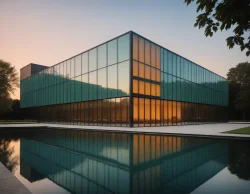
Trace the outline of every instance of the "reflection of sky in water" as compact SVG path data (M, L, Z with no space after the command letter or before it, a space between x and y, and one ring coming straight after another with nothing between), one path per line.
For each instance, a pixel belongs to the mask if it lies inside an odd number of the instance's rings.
M59 184L66 188L74 191L88 187L87 191L91 194L94 189L97 193L102 193L103 191L115 193L126 193L131 190L134 193L159 193L198 194L222 193L223 194L249 193L250 189L250 182L240 179L229 171L227 166L228 162L234 166L235 162L232 158L240 159L232 153L236 150L245 151L242 146L246 146L243 141L216 140L199 138L129 134L94 132L89 132L64 130L58 131L47 130L38 132L33 136L19 140L15 142L11 142L10 147L14 147L14 152L10 158L17 157L19 160L20 152L20 143L21 141L22 171L23 177L20 173L20 165L17 165L14 174L28 189L34 193L67 193L69 192L56 184ZM35 170L43 175L40 178L36 176ZM70 181L59 181L69 176ZM50 174L47 177L48 169ZM32 180L35 182L28 182ZM70 187L69 184L74 185Z
M69 192L57 185L50 180L46 178L42 179L43 180L36 181L32 183L30 182L20 174L20 160L18 163L18 164L15 169L14 174L32 193L37 194L51 193L52 194L65 194L69 193ZM14 147L14 152L12 156L10 157L18 157L19 160L20 153L20 140L18 140L18 141L10 143L10 147Z
M250 181L246 181L238 178L236 175L232 175L228 168L226 167L216 175L212 178L207 181L202 185L192 192L191 194L217 194L234 194L249 193L250 191Z

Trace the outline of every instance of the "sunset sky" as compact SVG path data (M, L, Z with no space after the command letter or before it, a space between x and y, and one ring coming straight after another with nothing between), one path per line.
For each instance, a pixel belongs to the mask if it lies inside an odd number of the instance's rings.
M134 31L166 48L175 52L195 62L216 73L225 77L229 69L241 62L249 61L249 57L246 57L245 52L240 52L239 48L228 50L225 39L232 34L232 31L220 32L216 33L212 38L206 38L203 31L193 27L197 15L195 4L187 7L182 0L118 0L44 0L40 1L28 0L0 0L0 58L12 63L18 70L22 67L32 62L39 64L50 66L79 53L126 32L130 30ZM19 90L16 91L12 98L19 98Z

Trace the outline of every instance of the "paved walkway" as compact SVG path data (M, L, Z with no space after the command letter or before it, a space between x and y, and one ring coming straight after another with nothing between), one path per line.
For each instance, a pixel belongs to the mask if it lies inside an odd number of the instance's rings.
M249 138L250 140L250 135L230 134L226 134L222 132L250 126L250 122L249 124L233 124L229 123L211 124L196 125L174 126L149 127L136 127L132 128L124 127L120 127L98 126L90 126L74 125L52 124L41 123L39 124L16 124L0 125L0 128L10 128L8 127L17 128L31 128L38 127L61 128L68 128L76 130L87 130L110 131L122 132L147 133L165 134L180 135L186 135L205 136L220 137L243 138Z
M15 177L0 161L0 194L31 194L31 192Z

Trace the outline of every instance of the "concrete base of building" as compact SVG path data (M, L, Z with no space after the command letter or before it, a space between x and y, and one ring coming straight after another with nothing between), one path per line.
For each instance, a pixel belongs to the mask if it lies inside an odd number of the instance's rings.
M208 137L221 138L249 138L250 140L250 135L232 134L226 134L222 132L224 132L236 129L250 126L250 123L244 124L240 124L222 123L214 124L192 125L172 126L150 127L136 127L132 128L124 127L120 127L98 126L92 126L72 125L54 124L40 123L38 124L16 124L0 125L0 130L15 129L20 130L38 128L40 129L45 128L53 128L64 129L81 130L104 131L116 132L129 133L141 133L169 135L188 136Z
M0 194L14 194L18 193L23 194L31 194L31 192L15 177L0 161Z

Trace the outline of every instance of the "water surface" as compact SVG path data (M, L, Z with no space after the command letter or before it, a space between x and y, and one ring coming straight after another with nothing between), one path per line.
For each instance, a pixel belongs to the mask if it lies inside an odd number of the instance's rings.
M118 193L130 194L149 193L183 194L218 193L232 194L235 193L250 194L250 141L200 138L137 134L84 131L79 131L67 129L44 130L11 132L0 132L0 160L28 189L34 193Z

